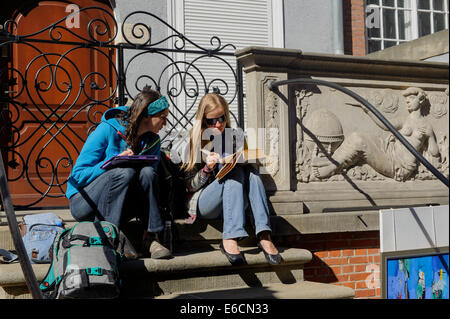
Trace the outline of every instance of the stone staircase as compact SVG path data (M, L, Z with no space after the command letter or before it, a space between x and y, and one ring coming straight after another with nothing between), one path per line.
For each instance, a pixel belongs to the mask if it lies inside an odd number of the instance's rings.
M218 248L221 238L221 221L197 221L192 225L187 225L181 220L177 220L175 225L180 235L175 247L174 258L167 260L155 260L148 258L127 261L122 263L121 270L123 281L122 298L201 299L205 298L212 299L284 298L293 299L323 299L354 298L354 291L346 287L305 281L303 275L303 266L312 260L312 253L305 249L278 247L284 261L279 265L273 266L267 263L262 252L256 246L256 238L252 236L239 243L247 263L240 266L232 266ZM30 298L20 265L16 264L0 264L0 299L16 298ZM277 237L293 232L298 215L290 214L287 210L284 216L272 216L273 235L276 243ZM0 248L13 250L14 248L4 213L0 211ZM51 210L64 220L68 228L75 223L68 210ZM47 273L49 265L32 265L37 278L40 282ZM19 221L25 214L44 212L43 211L19 211L15 213ZM132 221L127 231L132 231L134 226ZM287 208L293 207L288 204Z

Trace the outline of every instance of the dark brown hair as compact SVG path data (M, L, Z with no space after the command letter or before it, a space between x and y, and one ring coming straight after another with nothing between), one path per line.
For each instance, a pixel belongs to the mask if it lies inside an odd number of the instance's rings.
M139 152L139 146L140 140L137 134L140 122L144 118L147 111L147 106L161 97L161 94L157 91L153 90L150 86L145 86L139 94L137 95L129 109L128 112L124 113L120 116L120 120L121 120L126 124L125 135L132 151L135 153Z

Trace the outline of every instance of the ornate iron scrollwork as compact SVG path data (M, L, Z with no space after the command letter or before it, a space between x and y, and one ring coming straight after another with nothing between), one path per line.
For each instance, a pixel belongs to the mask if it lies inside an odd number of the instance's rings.
M58 19L41 30L27 34L19 34L20 26L16 21L7 20L0 31L0 49L6 46L14 50L25 48L35 54L19 69L10 65L0 71L0 76L6 73L9 81L0 94L0 120L2 124L0 133L8 142L0 147L6 153L10 170L8 180L11 184L25 179L38 196L18 208L34 206L49 197L63 197L68 174L80 151L79 146L99 123L103 113L115 103L124 103L131 100L147 83L167 96L171 104L169 121L164 138L169 138L174 131L188 129L192 126L193 112L200 96L213 90L224 96L230 104L237 101L241 109L242 105L238 97L242 88L242 78L229 60L234 58L235 47L231 44L223 45L218 37L211 37L209 48L196 44L157 16L149 12L141 11L132 12L119 24L110 12L100 7L85 7ZM109 74L97 69L86 71L85 67L78 65L73 57L79 52L94 55L108 64ZM224 66L233 82L218 78L207 78L199 62L209 59ZM140 67L143 60L148 61L157 57L165 61L158 74L151 74ZM91 18L82 19L81 32L74 32L65 22L77 15L85 15ZM167 37L155 40L152 32L156 27L168 32ZM75 128L82 119L88 123L87 133ZM38 123L24 131L21 122ZM57 52L46 51L48 44L58 48ZM175 59L179 54L192 58L179 60ZM243 122L233 114L237 124ZM28 149L27 155L22 152L24 148Z

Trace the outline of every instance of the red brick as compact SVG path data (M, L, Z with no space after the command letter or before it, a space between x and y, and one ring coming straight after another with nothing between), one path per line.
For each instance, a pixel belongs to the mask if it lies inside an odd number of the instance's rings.
M367 266L368 265L365 264L361 265L354 265L355 269L354 271L357 272L366 272Z
M341 250L337 250L333 251L330 251L329 253L329 257L341 257Z
M345 249L343 250L342 251L342 256L353 256L354 254L354 250L352 249Z
M328 258L323 260L327 265L346 265L348 262L348 258Z
M375 290L373 289L369 289L365 290L355 290L355 298L358 298L371 297L375 296Z
M335 276L336 278L339 282L344 282L351 281L353 280L349 279L349 275L337 275Z
M380 253L379 248L374 248L372 249L368 249L368 255L377 254L379 254Z
M337 274L341 274L341 266L331 266L330 268L331 272L337 275Z
M319 252L314 252L314 256L315 255L319 258L321 258L328 257L329 253L328 251L317 251Z
M371 274L365 273L356 273L354 274L350 274L349 276L349 280L352 281L365 281L368 277Z
M353 273L355 270L355 266L351 265L347 265L349 266L342 266L342 273Z
M367 263L369 262L369 258L366 256L362 257L350 257L349 260L349 264L358 264Z
M354 251L355 256L363 256L367 255L367 249L355 249Z
M355 289L367 289L370 287L367 287L367 285L365 281L360 281L355 283L356 287Z

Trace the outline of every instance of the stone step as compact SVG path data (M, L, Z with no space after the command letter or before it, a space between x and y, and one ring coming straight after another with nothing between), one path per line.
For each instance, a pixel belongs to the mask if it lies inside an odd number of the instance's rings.
M276 242L277 237L302 234L334 232L379 230L379 216L378 212L371 212L357 211L355 212L287 215L271 216L272 234ZM212 242L217 244L222 238L222 220L203 220L199 219L193 224L186 224L184 220L176 220L174 228L179 236L178 238L181 243L188 243L193 245ZM3 216L0 226L0 248L14 251L14 247L8 225L4 216L4 212L0 212L0 216ZM133 243L139 242L139 235L142 230L136 222L132 221L125 228L125 232ZM70 227L76 222L71 215L68 209L64 210L51 210L65 221L66 227ZM250 237L243 242L249 241L253 245L255 240L253 231L247 222L246 228ZM15 213L19 222L25 214L44 212L37 210L33 211L21 211Z
M174 258L167 260L142 259L126 261L121 266L121 273L123 280L123 287L122 291L125 298L141 298L172 294L176 293L181 294L192 291L207 290L221 290L239 287L260 287L273 284L292 284L303 281L303 265L312 260L312 254L306 250L294 248L279 248L283 260L281 264L274 266L267 263L262 252L255 248L249 247L241 249L246 259L246 264L239 266L232 266L216 245L211 245L210 250L194 251L186 251L174 253ZM0 286L2 290L1 298L27 297L27 292L23 275L20 264L0 264ZM42 281L49 268L49 264L42 265L32 265L38 281Z
M158 295L212 289L224 289L238 287L252 287L275 283L292 283L303 280L303 265L311 261L312 255L309 251L295 248L279 248L283 260L281 264L275 266L268 264L262 252L254 247L240 247L246 261L246 265L232 266L216 245L211 245L209 251L202 250L194 253L190 251L178 252L172 260L160 260L146 259L127 262L123 265L124 273L124 287L125 295L132 297L147 296L151 294ZM142 278L149 278L153 283L153 287L148 285L148 281L143 283Z
M242 299L350 299L354 298L355 293L351 288L329 284L311 282L309 281L301 281L290 284L285 284L281 283L265 285L258 287L244 287L216 290L211 290L195 291L187 293L176 293L158 296L154 299L221 299L225 300ZM228 312L233 311L229 306ZM225 308L218 311L225 312Z

